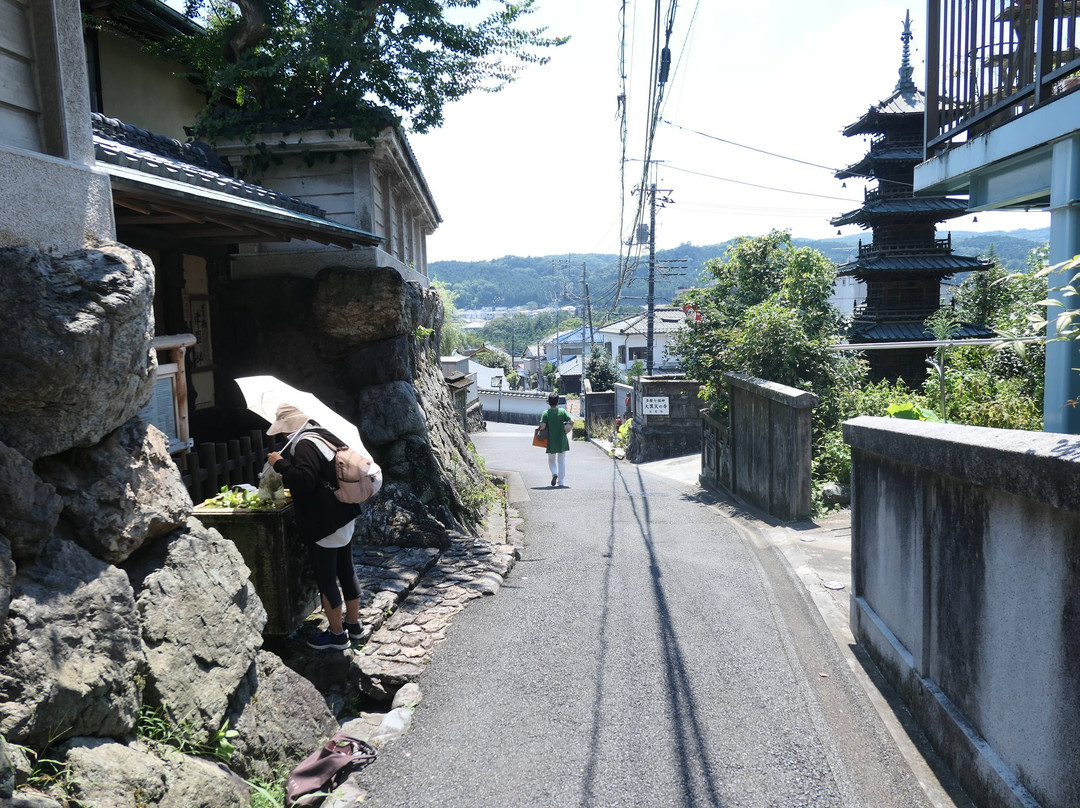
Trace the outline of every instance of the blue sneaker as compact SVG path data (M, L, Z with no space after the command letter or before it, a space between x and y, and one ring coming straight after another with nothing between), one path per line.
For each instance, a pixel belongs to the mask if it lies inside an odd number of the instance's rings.
M327 630L323 630L315 637L306 641L309 647L319 650L330 649L345 650L351 647L349 636L347 632L343 632L339 634L334 634Z

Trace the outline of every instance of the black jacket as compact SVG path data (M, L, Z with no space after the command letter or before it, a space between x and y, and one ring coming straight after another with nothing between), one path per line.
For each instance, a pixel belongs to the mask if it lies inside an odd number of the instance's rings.
M327 460L316 445L310 440L301 437L294 441L273 468L283 477L284 486L290 490L296 511L297 523L301 539L312 544L329 535L359 515L360 505L341 503L333 493L337 483L333 463ZM333 443L341 443L326 430L305 430L305 432L317 432L330 438Z

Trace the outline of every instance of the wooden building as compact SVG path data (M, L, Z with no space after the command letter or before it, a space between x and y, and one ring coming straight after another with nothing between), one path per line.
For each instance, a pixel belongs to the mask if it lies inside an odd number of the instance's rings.
M903 49L900 77L893 93L844 130L844 136L871 135L871 148L861 160L836 174L837 179L872 178L878 187L865 193L863 206L831 220L837 226L856 224L873 232L869 245L860 242L857 258L837 268L840 277L851 276L866 284L865 304L855 309L848 337L852 344L917 341L934 339L922 323L941 306L941 283L955 274L988 269L990 263L984 259L953 254L950 237L938 239L935 224L967 214L967 199L942 196L916 198L913 193L914 167L921 161L926 95L915 87L910 59L911 17L906 18L901 38ZM912 386L922 386L927 370L925 363L931 349L868 350L871 379L903 379ZM970 338L994 336L985 326L964 323L956 338Z

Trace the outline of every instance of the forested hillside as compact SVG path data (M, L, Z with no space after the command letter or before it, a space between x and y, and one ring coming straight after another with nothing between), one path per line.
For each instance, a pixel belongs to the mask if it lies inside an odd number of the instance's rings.
M583 296L583 263L589 284L594 312L601 312L613 304L619 276L619 258L611 254L575 254L528 257L510 256L478 262L450 261L434 262L429 265L431 277L444 283L457 295L456 303L459 310L496 306L539 308L552 305L558 295L563 304L578 303ZM989 256L992 252L1008 271L1023 270L1025 260L1031 249L1047 242L1048 229L984 233L953 232L953 247L957 253ZM658 270L655 282L656 302L668 302L682 288L697 285L704 262L723 255L729 242L699 247L690 243L656 252L659 263L686 258L685 268ZM850 260L857 250L860 236L855 234L826 240L793 239L796 246L807 246L819 250L838 265ZM647 290L648 253L637 258L633 279L622 291L622 304L644 303ZM872 236L867 231L861 238L868 242ZM938 235L949 232L943 228Z

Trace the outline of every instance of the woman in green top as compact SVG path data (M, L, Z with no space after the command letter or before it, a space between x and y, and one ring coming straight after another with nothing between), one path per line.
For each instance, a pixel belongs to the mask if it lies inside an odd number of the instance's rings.
M558 407L559 396L554 393L548 397L549 408L541 415L541 424L547 424L548 438L546 450L549 468L552 475L550 486L565 485L565 462L566 454L569 450L569 439L564 427L566 423L572 422L572 418L565 409Z

